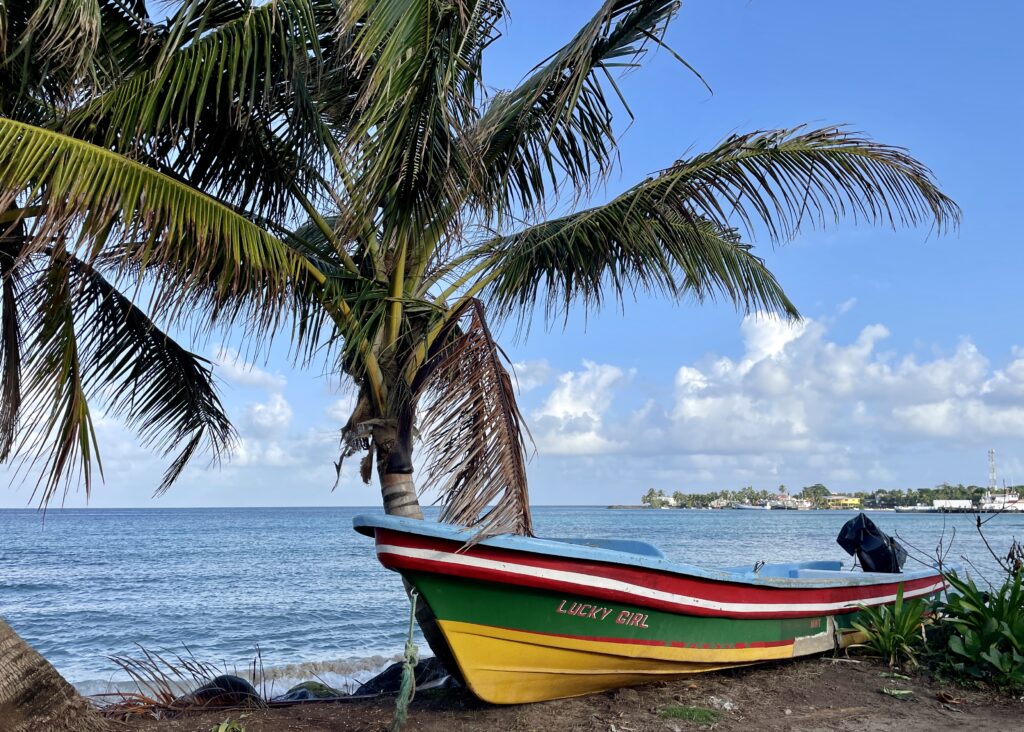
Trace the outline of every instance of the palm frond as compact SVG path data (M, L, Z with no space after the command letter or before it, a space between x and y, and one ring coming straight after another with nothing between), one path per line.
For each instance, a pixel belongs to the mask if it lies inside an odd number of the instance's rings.
M101 25L99 43L94 59L97 90L106 90L118 83L154 58L160 39L164 34L163 29L152 21L143 0L100 0Z
M450 327L439 341L441 345L424 372L424 382L413 385L416 390L427 394L428 400L422 427L429 456L423 490L437 490L442 504L441 521L477 528L474 541L499 533L533 534L526 475L525 425L516 403L512 381L502 362L503 354L487 327L483 305L478 300L469 300L450 322Z
M44 268L26 289L24 297L29 315L26 331L31 334L26 340L23 358L26 377L23 387L24 398L20 412L19 437L13 452L23 457L26 469L38 471L39 477L33 497L39 496L39 504L45 508L59 491L65 493L80 480L88 497L91 489L93 462L102 470L85 380L81 351L75 329L74 297L67 267L56 264Z
M45 65L49 74L67 71L72 78L80 78L91 64L99 42L101 27L101 12L98 0L39 0L26 26L21 41L22 45L31 47L32 63Z
M490 259L477 281L487 284L487 298L501 318L518 313L521 325L526 323L537 303L543 303L550 323L559 315L567 317L572 306L579 304L591 312L599 309L610 296L620 307L643 291L673 299L692 297L699 301L724 297L743 310L765 309L797 318L798 312L761 258L730 229L721 229L713 222L680 213L665 202L627 193L605 205L530 227L512 235L491 240L482 249Z
M629 108L612 75L621 69L638 66L649 44L662 45L661 35L680 4L675 0L606 0L590 21L569 42L541 65L516 89L493 97L478 123L466 133L466 139L480 163L482 174L476 178L477 199L491 213L518 207L527 211L542 209L549 190L555 190L563 176L580 195L599 182L614 168L617 145L613 128L613 113L608 93L613 92L629 112Z
M5 0L0 11L3 39L0 43L0 114L17 115L22 119L40 120L50 116L52 108L72 96L85 75L85 68L95 49L98 25L88 17L95 6L95 0ZM83 22L81 27L71 21L81 12Z
M809 130L800 128L733 135L711 151L677 162L660 176L637 187L643 196L688 204L686 208L727 227L736 219L752 233L763 226L774 241L783 241L797 234L804 220L822 226L848 216L856 221L897 226L932 224L940 232L958 225L961 212L954 202L939 189L930 170L901 148L882 144L838 126Z
M6 56L8 45L9 22L7 10L7 2L0 4L0 57Z
M806 218L819 225L844 216L899 226L931 222L940 229L956 225L960 210L938 189L928 170L901 149L885 146L836 128L808 131L780 131L731 137L712 151L678 163L605 204L486 242L480 254L490 259L481 276L502 316L517 310L524 318L538 301L546 302L549 317L579 301L590 307L600 306L606 284L619 302L640 289L674 297L687 293L702 299L722 294L744 309L762 308L795 316L796 311L762 261L742 243L732 227L738 222L751 231L763 226L774 241L793 236Z
M45 209L33 222L26 254L51 246L53 242L71 240L74 249L88 263L103 255L137 268L140 276L151 268L160 273L154 298L156 308L182 301L190 291L204 291L215 299L229 299L243 292L256 312L272 320L280 311L290 287L306 277L324 278L308 261L242 215L214 199L182 183L113 152L61 134L0 117L0 210L6 210L19 195L38 201Z
M341 31L352 38L348 60L353 76L364 80L351 108L352 120L346 141L347 153L358 173L356 189L365 200L356 200L355 223L357 227L381 205L390 228L402 228L407 236L445 225L436 218L446 202L459 197L460 184L469 178L469 167L452 131L476 117L474 88L480 82L480 53L494 35L494 25L505 9L499 0L461 0L452 3L435 0L355 0L348 4Z
M94 268L83 261L72 259L69 264L79 317L77 328L82 349L88 356L84 363L88 383L95 383L112 415L123 417L127 425L138 432L145 447L161 447L164 457L177 452L157 490L158 494L167 490L197 451L206 452L216 463L234 447L235 434L217 394L210 365L206 360L180 346Z
M155 160L199 188L236 206L269 215L286 214L291 187L311 188L310 172L325 159L325 135L309 88L316 83L321 54L320 35L335 6L326 0L278 0L248 11L231 2L227 8L214 7L211 16L186 14L171 22L156 59L140 66L137 72L75 110L61 127L69 134L138 159ZM202 11L210 2L188 4Z
M200 452L208 453L215 463L234 445L234 432L216 392L212 372L207 361L181 347L91 265L56 251L25 262L31 284L24 288L21 308L30 312L24 356L27 379L17 452L40 472L38 489L41 506L46 506L60 490L68 491L80 473L87 496L92 488L92 460L100 464L92 424L91 402L101 402L110 416L119 417L139 435L144 446L160 448L163 456L173 458L156 491L161 494L177 479L190 459Z

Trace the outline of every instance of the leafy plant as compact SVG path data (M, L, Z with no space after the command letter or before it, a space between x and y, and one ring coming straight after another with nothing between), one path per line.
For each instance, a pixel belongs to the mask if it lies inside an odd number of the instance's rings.
M990 593L981 591L971 578L962 579L952 572L945 577L954 592L942 608L945 622L952 624L954 629L947 646L957 656L952 667L975 678L991 681L999 685L1024 686L1024 587L1022 583L1023 572L1018 571L1010 575L1002 586Z
M927 620L928 608L925 602L919 598L904 602L902 583L898 589L895 604L875 607L860 606L860 618L852 623L853 627L866 637L865 642L850 647L862 647L884 658L892 669L905 665L912 668L917 665L917 654L924 641L923 628Z
M245 727L239 722L229 719L213 726L210 732L245 732Z

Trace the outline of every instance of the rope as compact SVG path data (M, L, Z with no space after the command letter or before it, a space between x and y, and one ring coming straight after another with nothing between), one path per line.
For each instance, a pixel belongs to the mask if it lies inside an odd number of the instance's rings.
M391 728L391 732L399 732L407 721L409 707L415 695L415 668L418 662L418 650L414 642L415 617L418 594L416 590L412 589L409 594L411 602L411 609L408 634L405 647L400 688L396 704L394 719Z

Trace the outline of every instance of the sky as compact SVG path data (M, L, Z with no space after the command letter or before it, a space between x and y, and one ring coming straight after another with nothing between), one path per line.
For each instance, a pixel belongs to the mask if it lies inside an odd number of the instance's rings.
M762 235L754 243L806 319L795 324L737 311L725 303L677 305L648 298L547 328L538 320L525 339L508 326L499 335L516 369L522 409L537 447L527 469L534 504L636 503L648 488L685 492L825 484L835 492L932 486L942 482L987 483L987 449L996 449L1000 479L1024 483L1024 345L1019 214L1022 205L1024 157L1013 133L1024 117L1019 83L1024 53L1016 35L1024 20L1024 7L1017 3L887 2L844 3L753 0L689 0L672 23L665 40L706 78L712 93L665 52L654 53L620 82L636 121L621 126L621 166L595 200L611 197L683 156L707 149L732 132L844 123L882 142L906 147L928 166L964 212L960 231L940 237L926 229L890 230L845 222L823 230L805 229L792 241L775 247ZM328 373L294 368L282 349L253 364L246 361L244 342L215 339L192 346L215 361L225 403L242 439L235 456L219 468L196 463L163 498L151 497L166 463L140 447L131 431L102 416L97 425L105 476L87 504L94 507L377 505L378 487L362 485L352 464L333 491L339 432L353 400L350 392ZM598 1L508 0L510 19L486 59L488 84L506 89L570 37L596 8ZM30 483L0 488L0 507L32 506ZM86 506L82 491L68 495L65 506ZM0 468L0 487L8 482L12 471Z

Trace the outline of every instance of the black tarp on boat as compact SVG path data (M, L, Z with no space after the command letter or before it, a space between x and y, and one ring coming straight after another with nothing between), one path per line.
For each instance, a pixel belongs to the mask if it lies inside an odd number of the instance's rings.
M907 552L896 540L883 532L863 512L843 525L836 542L849 554L857 557L863 569L868 572L899 573L907 559Z

